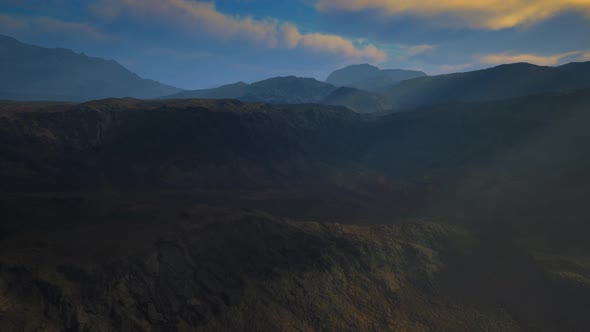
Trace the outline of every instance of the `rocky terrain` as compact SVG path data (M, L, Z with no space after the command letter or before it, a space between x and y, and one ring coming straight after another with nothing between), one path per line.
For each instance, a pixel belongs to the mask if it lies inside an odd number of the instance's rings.
M556 257L534 257L521 253L521 249L501 243L482 241L457 226L416 220L386 225L358 225L278 219L262 212L179 204L176 198L168 205L164 196L145 199L62 195L49 198L53 204L35 213L42 214L60 213L58 206L73 199L98 208L82 211L75 222L62 220L50 226L50 230L39 228L18 231L0 239L0 326L3 331L92 331L115 330L129 331L318 330L341 331L467 331L480 330L503 331L582 331L588 323L590 268L589 264Z
M82 103L4 102L0 105L0 210L0 331L225 331L230 330L391 331L584 331L590 322L590 267L586 202L590 161L585 150L590 102L588 89L571 92L549 93L491 102L446 104L382 116L356 114L345 107L310 104L275 105L227 100L193 99L166 100L110 99Z

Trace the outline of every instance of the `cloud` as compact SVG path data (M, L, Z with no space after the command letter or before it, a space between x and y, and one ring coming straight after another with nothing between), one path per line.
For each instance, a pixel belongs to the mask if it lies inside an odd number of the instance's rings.
M69 22L45 16L20 16L0 14L0 30L4 31L17 32L34 33L39 34L50 33L69 34L87 37L94 39L109 39L109 36L108 36L89 24L76 22Z
M442 20L453 25L464 26L472 28L496 30L534 23L544 20L566 11L579 11L590 15L590 0L443 0L333 0L317 0L316 8L321 11L349 11L353 12L369 10L374 10L388 16L413 15L426 18L438 17Z
M404 46L403 48L405 49L407 57L408 56L415 56L419 54L426 53L433 51L437 47L433 45L423 44L422 45Z
M582 54L580 57L580 61L590 61L590 52L589 52Z
M271 18L263 19L258 19L248 16L237 16L225 14L218 11L214 3L189 1L185 0L103 0L102 6L94 6L90 8L93 13L111 19L123 10L137 16L161 20L179 25L195 33L205 33L221 40L241 40L265 46L271 48L300 48L352 58L358 60L364 60L379 63L385 61L387 55L373 45L361 45L339 35L316 33L302 33L296 25Z
M515 54L507 53L493 54L483 55L478 57L480 63L484 64L493 65L510 63L514 63L525 62L545 66L550 66L557 65L562 59L580 54L580 51L575 51L553 55L546 56L542 55L528 54Z
M358 47L351 41L340 36L323 34L318 33L302 34L295 25L287 23L281 26L282 36L286 47L291 48L300 47L316 51L333 53L356 59L367 59L372 60L378 63L383 63L386 59L386 54L372 45L367 45L363 47Z

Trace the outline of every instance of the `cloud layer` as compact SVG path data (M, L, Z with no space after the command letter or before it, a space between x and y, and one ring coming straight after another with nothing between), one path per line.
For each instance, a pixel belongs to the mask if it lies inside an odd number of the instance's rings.
M122 11L127 11L133 15L162 20L170 24L177 24L196 33L205 33L221 40L241 40L273 48L300 48L347 57L359 61L367 61L375 63L380 63L386 60L386 53L371 44L361 45L341 36L331 34L313 33L302 33L296 25L270 18L261 20L247 16L243 17L225 14L218 11L214 3L178 0L103 0L110 6L108 11L96 11L98 14L111 17L117 15Z
M464 26L475 28L497 30L541 21L566 11L579 11L590 15L590 0L443 0L416 0L412 1L406 0L317 0L317 8L322 11L354 11L375 10L382 14L391 16L406 15L414 15L424 17L439 17L446 24Z

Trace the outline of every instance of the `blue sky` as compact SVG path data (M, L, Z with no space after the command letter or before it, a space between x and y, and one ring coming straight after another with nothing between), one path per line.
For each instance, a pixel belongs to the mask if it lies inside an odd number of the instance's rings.
M0 0L0 34L12 36L25 42L50 47L62 47L92 55L116 60L139 75L183 88L205 88L238 81L250 82L274 76L289 75L312 77L322 80L333 70L354 63L370 63L385 68L421 69L431 74L473 70L511 62L529 62L541 65L557 65L568 62L590 60L590 0L453 0L442 2L438 0L407 1L403 0L220 0L214 1L170 0Z

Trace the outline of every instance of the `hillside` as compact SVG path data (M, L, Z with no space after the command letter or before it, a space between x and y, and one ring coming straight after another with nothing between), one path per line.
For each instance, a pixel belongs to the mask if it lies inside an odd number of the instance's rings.
M86 210L77 225L57 224L46 234L27 232L0 239L0 289L2 293L0 325L3 331L30 330L99 330L257 331L296 327L300 329L337 331L404 330L449 331L498 330L554 330L566 327L574 331L589 323L584 308L588 305L589 289L555 273L556 269L578 275L587 274L572 267L566 269L553 267L555 261L541 260L519 255L513 248L509 256L494 247L482 244L460 228L429 223L366 226L286 221L258 212L213 209L200 206L175 206L150 203L125 199L115 205L87 197L81 201L102 206L102 211ZM55 197L50 212L55 213L57 204L72 198ZM98 224L91 218L100 218L101 213L109 220ZM504 265L485 267L490 260Z
M539 331L584 330L588 323L590 272L586 199L590 185L590 158L584 149L590 139L586 125L590 117L590 92L582 90L568 93L549 93L491 102L446 104L382 116L357 114L345 108L317 105L275 105L209 99L167 100L108 99L79 104L8 102L0 104L0 184L0 207L3 213L0 229L0 330L36 330L270 330L296 328L310 330Z
M115 61L91 57L65 49L53 49L24 44L10 37L0 35L0 70L2 77L0 84L0 100L17 100L72 101L82 101L112 97L154 98L178 92L179 89L150 80L144 79L126 69Z
M516 97L547 92L560 92L581 89L590 87L590 61L581 63L572 63L557 67L543 67L525 63L509 64L487 69L470 72L425 77L408 80L388 88L382 92L400 108L412 108L450 102L461 102L486 101Z
M140 101L131 99L99 101L75 105L48 105L13 103L2 107L0 127L1 148L5 155L0 168L1 191L78 190L273 190L298 192L310 186L314 188L313 195L336 191L353 194L359 211L370 202L373 211L385 211L380 218L386 215L427 213L430 208L435 215L451 213L457 203L465 215L462 219L469 223L469 215L492 209L486 217L478 216L481 225L509 221L522 213L526 215L522 220L535 221L553 229L551 221L558 211L577 209L589 179L585 171L590 162L582 146L589 138L584 126L590 101L588 89L576 92L538 95L496 102L450 104L380 117L362 116L344 108L314 105L286 105L248 104L237 101L195 100ZM552 239L558 246L562 238L556 229ZM505 211L496 209L500 202L511 207ZM566 183L569 189L566 193L557 189ZM533 208L540 200L547 209ZM509 213L505 218L495 218L501 213ZM583 219L575 218L570 221L578 224ZM463 207L466 200L474 203Z

